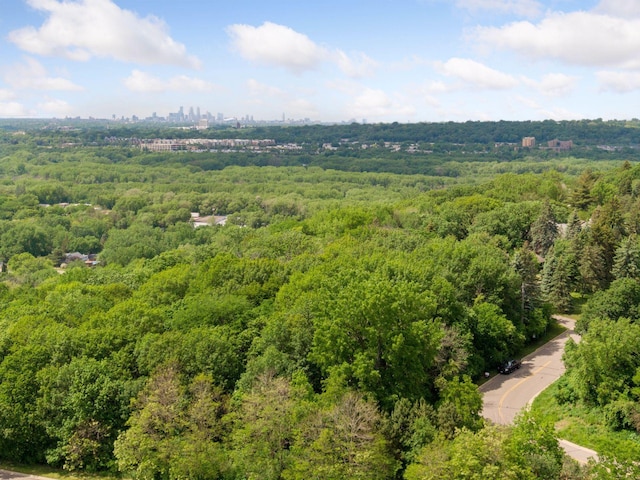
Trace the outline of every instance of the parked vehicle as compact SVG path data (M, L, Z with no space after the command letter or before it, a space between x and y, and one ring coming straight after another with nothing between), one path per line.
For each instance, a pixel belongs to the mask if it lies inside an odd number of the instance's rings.
M521 367L522 363L520 360L512 359L510 359L498 367L498 372L502 374L508 374L513 372Z

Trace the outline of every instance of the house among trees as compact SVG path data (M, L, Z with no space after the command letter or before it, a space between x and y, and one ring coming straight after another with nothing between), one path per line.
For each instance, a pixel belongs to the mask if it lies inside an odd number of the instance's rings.
M64 262L60 266L64 268L73 262L83 262L87 266L92 267L98 264L97 255L95 254L82 254L78 252L74 252L72 253L68 253L64 255Z
M200 216L200 214L196 212L191 212L191 221L195 229L196 228L204 226L219 225L225 225L227 220L226 216L213 215L207 216Z

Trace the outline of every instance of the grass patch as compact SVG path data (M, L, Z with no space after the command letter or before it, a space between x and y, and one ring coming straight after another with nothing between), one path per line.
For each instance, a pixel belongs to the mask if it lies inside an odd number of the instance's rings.
M557 390L558 382L555 382L535 399L531 408L534 415L547 421L551 422L555 425L558 437L565 439L582 446L595 450L599 454L613 457L622 461L627 460L636 461L640 456L640 435L630 431L611 431L603 421L603 416L600 410L572 404L560 405L556 402L555 394Z
M38 465L27 465L7 463L0 464L0 469L26 474L31 475L44 477L61 480L122 480L123 477L116 476L112 474L98 474L76 473L72 473L62 470L53 468L48 466Z

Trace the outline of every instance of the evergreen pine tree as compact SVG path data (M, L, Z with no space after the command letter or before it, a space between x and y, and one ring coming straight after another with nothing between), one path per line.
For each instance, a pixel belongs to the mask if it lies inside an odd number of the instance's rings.
M541 295L539 282L537 278L539 267L535 254L530 250L529 245L525 243L523 247L515 252L512 263L514 269L520 278L521 282L520 288L522 321L526 324L530 320L534 310L541 304Z
M631 236L623 240L616 251L614 258L614 264L612 272L615 279L625 278L640 279L640 250L638 247L637 237Z
M547 252L551 247L558 236L558 230L555 217L548 201L544 203L541 213L531 226L530 233L532 241L532 246L535 252L543 256L545 256Z
M593 198L591 194L591 189L596 181L596 177L590 169L586 169L578 178L577 185L572 194L572 203L576 209L585 210L589 205L593 203Z
M582 230L582 223L578 215L576 210L573 210L569 216L567 223L567 227L565 237L568 240L573 240L578 237Z
M575 284L577 276L577 267L574 256L571 253L564 242L557 242L549 252L544 264L541 285L541 289L545 298L557 311L564 312L568 312L571 308L572 302L571 293Z

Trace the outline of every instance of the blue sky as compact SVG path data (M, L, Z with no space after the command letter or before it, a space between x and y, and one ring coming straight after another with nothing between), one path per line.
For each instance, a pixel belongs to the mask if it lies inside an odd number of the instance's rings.
M581 119L586 118L627 119L640 117L640 0L324 0L320 2L301 0L214 2L187 0L2 0L0 15L0 117L94 117L167 115L182 106L229 117L253 116L257 120L310 118L319 121L417 122L426 121Z

